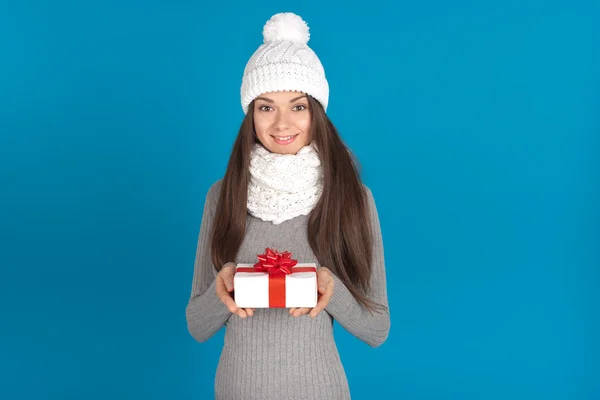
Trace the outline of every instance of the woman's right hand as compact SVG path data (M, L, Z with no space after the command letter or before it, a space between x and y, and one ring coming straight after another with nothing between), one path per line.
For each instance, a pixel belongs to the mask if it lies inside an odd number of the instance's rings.
M234 288L233 285L233 279L235 271L235 264L231 263L227 263L222 268L216 278L216 293L219 298L228 308L230 312L244 318L248 316L253 316L254 310L251 308L241 309L243 308L238 308L231 294Z

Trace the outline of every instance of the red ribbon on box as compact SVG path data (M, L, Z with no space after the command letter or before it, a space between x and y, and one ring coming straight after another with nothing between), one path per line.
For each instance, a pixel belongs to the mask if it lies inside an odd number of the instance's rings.
M286 279L286 275L295 272L316 272L316 267L297 267L292 269L299 261L291 259L291 253L287 251L280 253L267 247L265 254L257 255L259 261L252 267L243 267L237 268L236 272L267 272L269 275L269 308L286 308L286 289L285 285Z

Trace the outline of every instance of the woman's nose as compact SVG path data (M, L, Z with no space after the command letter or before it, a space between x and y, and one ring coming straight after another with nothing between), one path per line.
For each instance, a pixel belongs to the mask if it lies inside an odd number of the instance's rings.
M289 125L289 116L287 112L281 112L281 111L277 113L276 121L275 122L276 126L280 129L284 129L288 127Z

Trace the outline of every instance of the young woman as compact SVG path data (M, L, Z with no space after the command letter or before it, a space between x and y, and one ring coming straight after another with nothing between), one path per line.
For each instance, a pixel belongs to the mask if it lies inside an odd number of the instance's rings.
M326 114L329 91L322 64L307 44L309 38L308 27L299 16L289 13L273 15L263 29L264 42L249 60L244 72L241 90L242 107L246 115L236 138L224 178L212 185L207 194L197 248L191 296L186 312L189 331L197 341L204 342L225 325L226 335L215 379L215 395L217 399L312 399L350 399L349 387L333 336L333 320L374 348L386 341L390 327L382 238L377 211L371 191L363 185L351 154ZM235 263L255 263L266 248L290 252L299 263L317 263L318 304L313 309L239 309L232 298Z

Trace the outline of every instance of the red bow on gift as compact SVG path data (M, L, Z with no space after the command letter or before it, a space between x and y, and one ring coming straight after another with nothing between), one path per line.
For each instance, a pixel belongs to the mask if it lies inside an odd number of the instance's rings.
M253 267L258 271L263 272L267 271L270 275L281 274L288 274L292 273L292 269L299 261L291 259L291 253L287 251L280 253L267 247L265 254L258 255L257 257L259 261Z

